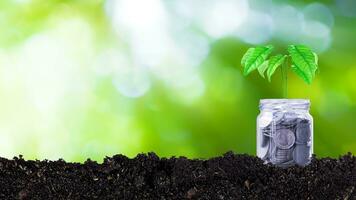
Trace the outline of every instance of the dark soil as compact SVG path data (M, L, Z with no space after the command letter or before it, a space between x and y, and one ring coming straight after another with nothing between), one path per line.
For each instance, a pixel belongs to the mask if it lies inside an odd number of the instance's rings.
M178 158L160 158L152 153L146 155L142 154L132 159L119 155L105 158L102 164L88 160L84 164L74 163L68 163L62 160L56 161L26 161L20 157L12 160L0 158L0 199L140 199L236 199L356 199L356 157L350 154L345 155L337 159L324 158L320 159L313 158L312 163L306 167L292 167L285 169L279 168L269 165L264 165L260 159L246 155L236 155L229 152L223 156L205 160L193 160L182 157Z

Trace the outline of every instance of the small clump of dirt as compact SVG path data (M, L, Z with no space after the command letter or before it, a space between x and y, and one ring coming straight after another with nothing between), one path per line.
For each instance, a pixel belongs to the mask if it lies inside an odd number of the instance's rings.
M239 155L228 152L222 156L206 160L188 159L184 157L160 158L153 153L141 154L132 159L119 155L105 158L102 164L89 160L82 164L65 162L64 160L52 161L26 161L21 157L10 160L0 157L0 199L136 199L140 200L149 199L211 199L215 200L224 199L342 199L356 200L356 158L350 153L336 159L328 158L317 159L313 157L311 164L305 167L294 166L287 168L279 168L269 164L265 165L262 160L253 156L245 155Z

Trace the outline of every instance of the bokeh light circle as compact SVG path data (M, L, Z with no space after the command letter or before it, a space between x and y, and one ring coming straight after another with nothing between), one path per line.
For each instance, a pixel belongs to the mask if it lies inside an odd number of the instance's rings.
M273 20L270 15L261 12L251 11L253 12L249 12L248 19L244 24L242 24L238 32L237 31L237 36L242 40L247 43L254 44L259 44L267 42L271 37L273 33L274 29L274 25Z
M303 16L302 13L295 8L289 5L285 5L283 6L276 6L273 8L273 12L271 13L275 26L275 30L274 37L276 37L281 40L289 42L293 42L297 41L297 40L300 35L302 31L303 20Z
M330 47L332 39L331 36L330 32L330 28L326 25L318 21L315 21L311 20L309 21L305 21L302 28L303 32L302 39L301 37L301 42L310 46L317 52L320 53L325 51Z
M303 13L305 20L311 20L318 21L330 27L333 27L334 23L334 17L332 13L328 7L323 4L319 3L313 3L311 4L310 4L303 9Z
M203 18L201 22L204 30L212 37L217 38L228 35L234 33L239 27L247 18L249 10L249 6L247 0L241 0L237 1L233 0L226 0L222 1L218 0L209 1L209 2L203 12Z

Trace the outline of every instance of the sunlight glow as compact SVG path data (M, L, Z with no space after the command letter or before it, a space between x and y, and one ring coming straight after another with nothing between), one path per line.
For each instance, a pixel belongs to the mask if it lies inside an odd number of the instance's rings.
M228 0L222 1L218 0L208 1L206 8L203 8L203 14L202 25L205 31L211 36L217 38L230 35L237 31L241 24L247 20L249 10L249 6L247 0L241 0L237 1L233 0Z
M260 12L254 11L249 13L248 17L249 21L248 19L244 24L242 24L237 34L238 37L245 42L252 44L259 44L267 42L272 36L274 31L274 24L273 20L270 15Z

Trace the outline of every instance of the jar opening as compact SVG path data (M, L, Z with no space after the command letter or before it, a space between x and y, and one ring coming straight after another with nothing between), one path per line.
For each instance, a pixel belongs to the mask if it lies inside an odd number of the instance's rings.
M286 109L295 109L308 110L310 106L310 100L306 99L262 99L260 100L260 104L259 106L260 110L267 109L279 110Z

